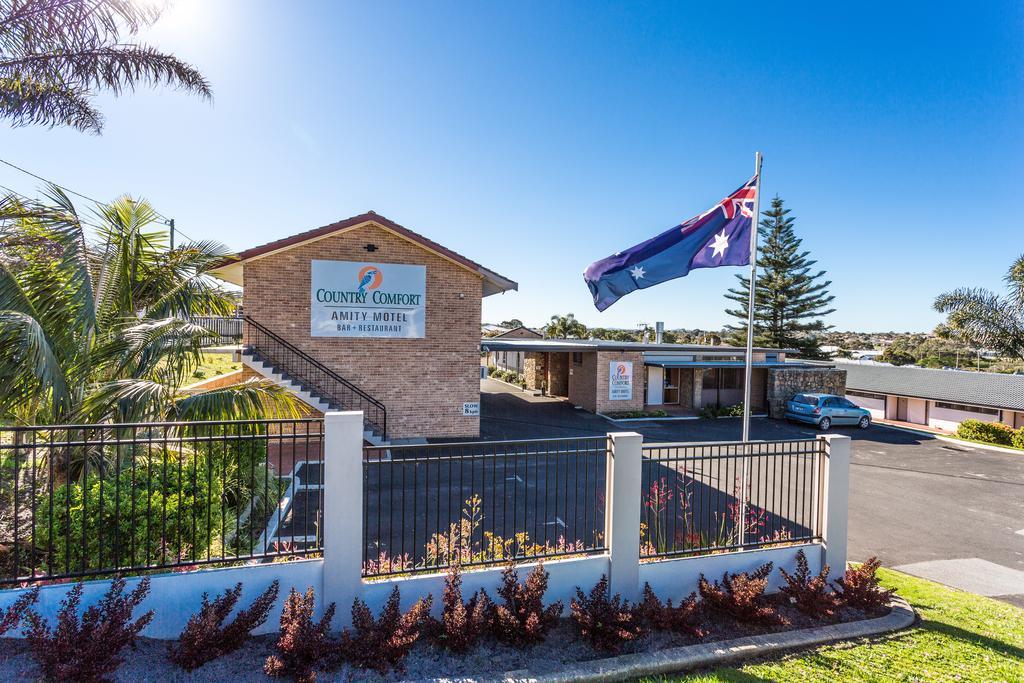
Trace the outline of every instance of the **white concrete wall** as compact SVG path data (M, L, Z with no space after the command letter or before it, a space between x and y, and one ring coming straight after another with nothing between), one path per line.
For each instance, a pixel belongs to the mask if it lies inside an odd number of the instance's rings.
M934 428L952 432L956 431L960 422L968 419L972 419L987 422L998 422L1000 416L982 413L957 410L953 410L945 408L937 408L933 401L930 407L928 425Z
M168 573L151 576L151 588L147 598L135 613L136 617L152 609L155 617L142 634L147 637L164 639L177 638L192 614L200 608L203 593L215 596L242 581L243 590L238 607L244 609L276 579L280 582L279 600L265 624L257 630L257 634L278 632L280 615L284 599L292 587L301 592L312 586L319 602L323 595L323 560L304 560L218 569L207 569L190 572ZM38 601L33 609L49 620L53 625L61 603L72 584L62 583L42 587ZM82 601L82 610L98 602L111 585L109 580L86 581ZM0 591L0 609L6 608L28 589ZM126 593L136 587L142 577L126 578ZM9 632L7 636L21 635Z
M137 614L154 609L154 619L141 635L153 638L176 638L192 614L200 607L203 592L215 596L239 582L244 585L239 607L244 608L276 579L282 587L271 617L256 633L272 633L278 629L281 606L290 589L314 588L321 613L325 602L337 602L334 629L349 625L352 600L361 596L376 613L397 585L406 606L429 593L435 597L435 611L440 612L444 573L366 581L361 578L362 510L362 414L357 412L335 413L325 415L325 486L330 492L324 512L324 558L152 575L152 589ZM835 435L823 437L827 451L823 476L827 486L820 520L816 511L813 526L822 530L823 543L639 563L640 511L637 496L641 482L642 436L629 432L609 434L612 455L608 462L606 531L607 554L548 561L544 566L550 574L548 600L568 603L578 586L587 591L604 575L609 575L613 591L632 601L639 598L643 583L650 583L660 597L678 599L695 590L700 573L718 578L725 572L749 571L768 561L792 570L797 549L803 547L815 572L825 563L832 565L834 579L846 565L850 437ZM465 571L462 589L468 594L481 587L494 594L500 582L501 566ZM53 623L60 604L72 584L64 583L43 587L35 609ZM111 585L108 579L87 582L82 608L95 604ZM26 589L0 590L0 610L9 607ZM519 566L520 580L536 565L527 561ZM140 576L128 580L128 591L138 584ZM771 587L779 586L779 577L773 573Z
M819 543L746 551L724 554L683 558L641 563L639 576L640 586L647 582L662 600L670 598L676 603L698 589L699 578L702 573L710 580L720 580L724 572L736 573L742 571L750 572L770 561L774 566L769 583L769 592L776 591L784 582L777 570L780 566L790 571L794 567L797 552L802 549L807 557L811 571L815 573L821 570L824 547Z
M846 398L860 407L868 409L874 419L885 419L885 399L880 399L870 398L846 394Z
M609 558L607 554L593 556L546 561L543 566L549 574L548 591L545 596L546 602L563 601L567 615L569 602L574 596L577 585L587 591L603 576L609 574ZM442 608L441 599L444 587L445 574L438 573L392 579L362 582L362 597L375 613L383 606L395 586L399 586L403 610L429 593L434 596L434 613L439 616ZM462 572L464 598L468 598L476 590L484 588L493 599L499 586L503 567L498 566L480 569L467 569ZM520 581L524 581L529 573L538 565L534 562L525 562L516 566ZM339 608L339 615L349 610Z

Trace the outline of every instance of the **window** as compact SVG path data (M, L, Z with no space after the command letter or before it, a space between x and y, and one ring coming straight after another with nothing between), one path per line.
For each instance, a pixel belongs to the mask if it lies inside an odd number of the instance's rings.
M723 389L739 389L743 388L743 372L737 368L721 368L720 372L721 383L719 388Z
M934 404L936 408L975 413L998 416L999 414L999 410L990 408L979 407L962 404L942 402L935 402Z
M852 396L881 400L886 400L886 395L884 394L869 392L853 390L847 390L845 395Z
M582 352L572 352L572 364L575 366L581 366L583 361L583 356Z

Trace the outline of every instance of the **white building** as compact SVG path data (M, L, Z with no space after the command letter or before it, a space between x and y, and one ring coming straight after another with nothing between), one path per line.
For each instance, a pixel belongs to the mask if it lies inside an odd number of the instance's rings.
M954 432L962 421L972 419L990 422L1001 422L1013 428L1024 427L1024 376L992 373L853 363L836 364L847 371L847 398L872 412L873 417L924 425L940 430Z

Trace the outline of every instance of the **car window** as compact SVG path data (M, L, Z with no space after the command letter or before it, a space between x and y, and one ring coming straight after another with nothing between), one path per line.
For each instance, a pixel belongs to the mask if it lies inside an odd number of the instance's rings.
M831 398L830 398L823 400L822 405L824 407L835 407L836 405L836 400Z
M816 406L818 403L818 399L817 397L801 394L797 394L793 399L794 402L809 405Z
M842 404L844 407L851 408L855 408L859 407L856 404L849 400L844 398L845 399L841 399Z

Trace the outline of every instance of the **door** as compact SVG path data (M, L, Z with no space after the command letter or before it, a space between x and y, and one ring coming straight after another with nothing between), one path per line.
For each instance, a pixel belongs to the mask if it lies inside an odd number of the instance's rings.
M908 421L908 399L905 397L898 397L897 404L897 420L905 422Z
M841 407L844 419L844 423L849 424L857 424L859 421L862 415L860 408L856 404L845 398L837 399Z
M664 368L664 375L663 396L664 404L675 405L680 404L680 387L679 383L680 377L680 368Z

